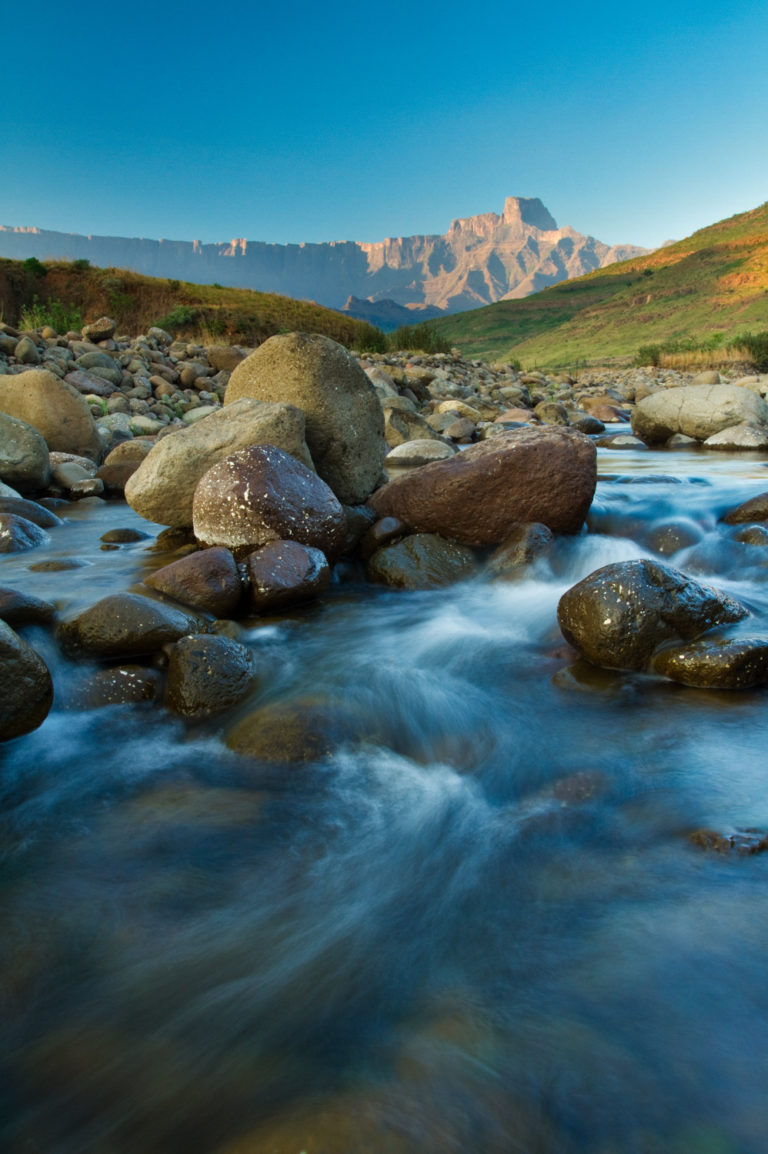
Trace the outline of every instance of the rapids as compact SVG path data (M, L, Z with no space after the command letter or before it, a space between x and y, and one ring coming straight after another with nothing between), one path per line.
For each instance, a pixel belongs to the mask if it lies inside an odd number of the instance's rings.
M651 676L597 671L574 661L556 626L557 599L578 579L607 562L652 555L740 597L760 620L768 617L768 546L742 544L717 517L768 486L762 458L690 452L600 452L600 483L586 530L515 582L475 581L433 592L395 593L350 581L336 583L322 602L277 619L248 620L241 639L253 649L263 673L252 705L321 699L354 712L368 736L325 762L288 767L263 764L227 751L221 735L233 718L187 727L155 707L119 706L79 712L57 703L41 728L0 748L0 1140L7 1154L762 1154L768 1126L768 920L765 909L768 857L707 853L687 840L696 828L768 827L768 723L764 689L735 693L689 689ZM149 549L158 530L121 505L90 501L64 508L65 524L37 551L0 556L0 581L53 600L66 612L127 586L166 560ZM26 629L62 690L73 671L41 629ZM114 526L141 528L151 538L104 552L99 536ZM66 556L85 563L66 571L30 570L30 565Z

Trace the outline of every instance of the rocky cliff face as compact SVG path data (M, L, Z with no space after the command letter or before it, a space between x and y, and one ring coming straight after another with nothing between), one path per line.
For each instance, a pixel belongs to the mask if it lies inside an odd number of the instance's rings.
M558 282L648 251L628 245L610 247L569 227L560 228L539 199L509 197L502 215L491 213L454 220L446 234L387 239L376 243L338 242L280 245L236 239L228 243L215 243L100 237L0 226L0 255L20 259L88 259L94 266L130 268L146 275L256 289L316 301L375 321L380 311L391 325L394 314L415 319L482 306L503 299L519 298ZM356 312L350 298L359 298L361 308ZM393 311L388 302L401 306Z

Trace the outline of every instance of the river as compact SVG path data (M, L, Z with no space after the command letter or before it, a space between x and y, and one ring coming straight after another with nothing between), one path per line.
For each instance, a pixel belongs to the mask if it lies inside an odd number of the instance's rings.
M743 598L760 618L768 612L768 546L739 543L718 516L768 486L763 458L688 452L599 452L600 479L587 533L567 540L519 582L474 581L433 592L396 593L351 581L335 584L322 602L278 619L248 621L242 636L260 663L257 703L331 702L363 719L367 737L319 763L279 767L230 753L220 736L232 718L189 727L154 707L118 706L79 712L58 703L73 672L41 628L23 631L52 666L58 701L41 728L0 748L0 990L0 1139L7 1154L737 1154L764 1154L768 1129L767 856L708 853L688 840L697 827L768 829L768 723L764 689L738 693L695 690L646 675L601 672L573 661L555 622L558 597L578 579L607 562L652 555ZM123 505L89 501L63 509L66 522L35 552L0 556L0 581L54 600L67 612L129 584L160 563L148 539L105 552L99 538L111 526L158 532ZM29 565L65 555L86 563L75 569L30 571Z

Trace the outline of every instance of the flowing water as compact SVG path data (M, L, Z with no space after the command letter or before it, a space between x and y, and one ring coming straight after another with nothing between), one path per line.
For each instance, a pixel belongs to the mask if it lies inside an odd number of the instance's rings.
M742 543L717 519L724 510L768 488L766 464L756 457L688 453L604 453L590 528L515 582L476 581L438 591L397 594L352 581L336 585L322 603L279 620L249 622L244 635L262 670L254 700L243 706L319 703L355 717L359 737L325 761L284 766L233 754L221 741L232 717L190 728L154 707L120 706L78 712L57 703L41 728L0 748L0 1148L13 1154L578 1154L764 1154L768 1129L768 856L706 853L687 839L695 828L768 827L768 724L765 689L735 693L689 689L646 675L599 672L574 661L557 628L556 605L564 590L603 563L641 556L658 557L747 601L760 622L768 610L768 546ZM0 585L16 585L72 609L129 584L159 563L145 541L102 552L99 537L109 526L147 526L122 505L74 505L42 550L0 558ZM74 674L42 629L23 631L50 662L58 692ZM86 564L66 572L29 571L35 561L74 555Z

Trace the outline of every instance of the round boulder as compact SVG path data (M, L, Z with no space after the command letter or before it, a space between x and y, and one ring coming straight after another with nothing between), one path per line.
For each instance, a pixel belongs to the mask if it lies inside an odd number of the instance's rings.
M0 411L27 423L37 430L43 437L49 450L76 453L98 462L102 455L102 440L87 401L77 390L46 369L34 369L18 374L0 376Z
M317 471L341 501L352 505L365 501L377 482L386 450L383 415L375 388L360 366L341 345L322 335L290 332L270 338L233 370L224 399L225 407L244 396L268 402L287 402L303 410L306 420L306 439Z
M755 393L737 386L716 384L702 384L661 390L643 398L635 407L631 415L631 424L634 433L648 443L663 443L675 434L681 433L703 442L723 430L732 426L744 424L760 426L768 423L768 405Z
M41 724L49 712L53 699L53 684L48 668L42 659L8 624L0 620L0 681L4 687L0 697L0 741L6 741L32 731Z
M144 583L169 597L194 608L208 612L219 618L228 617L235 611L241 599L243 590L239 572L233 555L229 549L220 547L200 550L167 565L146 577Z
M596 485L596 450L591 440L581 433L555 426L516 428L470 447L447 460L430 463L392 481L375 492L369 502L378 517L396 516L416 532L436 533L468 545L501 544L520 522L540 522L554 532L577 533L590 506Z
M58 627L58 638L63 651L70 656L76 656L119 659L152 653L188 634L200 631L202 622L179 610L137 594L120 593L107 596Z
M193 505L193 529L198 540L205 545L223 545L241 554L276 540L293 540L319 549L329 557L336 557L343 548L346 532L346 517L342 506L328 485L292 456L274 445L254 445L229 456L208 470L195 489Z
M255 664L251 651L238 642L219 635L185 636L172 647L169 661L166 691L166 706L188 718L205 717L228 709L243 700L251 690L255 676Z
M700 584L668 566L647 560L633 560L608 565L596 570L566 592L558 604L558 621L565 639L594 665L614 669L639 670L646 668L655 650L661 643L671 640L693 640L713 626L735 622L748 616L748 609L721 591Z
M217 462L248 446L266 443L276 445L311 469L312 461L304 439L305 427L304 416L295 406L286 404L267 404L245 397L224 409L219 409L196 424L167 436L158 441L125 484L125 498L133 509L148 520L170 526L184 527L192 525L192 508L195 489L202 476Z
M280 540L269 543L248 556L246 564L251 586L251 598L254 608L260 612L269 612L319 596L327 587L330 581L330 567L322 551L291 540Z

